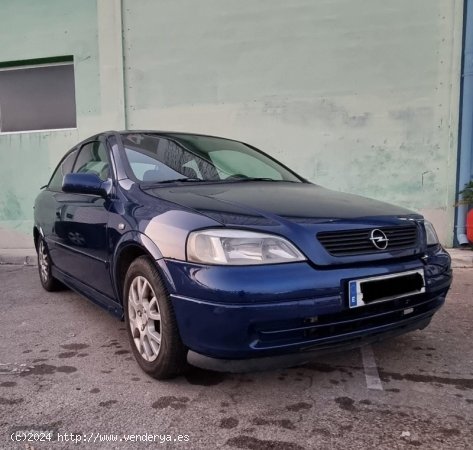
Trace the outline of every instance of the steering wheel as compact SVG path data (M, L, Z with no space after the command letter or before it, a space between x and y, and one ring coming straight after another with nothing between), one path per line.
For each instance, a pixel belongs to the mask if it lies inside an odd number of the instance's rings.
M249 177L243 174L233 174L225 179L225 180L229 180L242 179L249 178Z

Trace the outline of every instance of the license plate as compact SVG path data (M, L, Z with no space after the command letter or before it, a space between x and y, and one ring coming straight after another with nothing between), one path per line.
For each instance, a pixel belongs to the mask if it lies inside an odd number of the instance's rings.
M364 306L368 304L421 294L425 292L425 278L423 269L418 269L399 273L361 279L349 281L349 307L354 308Z

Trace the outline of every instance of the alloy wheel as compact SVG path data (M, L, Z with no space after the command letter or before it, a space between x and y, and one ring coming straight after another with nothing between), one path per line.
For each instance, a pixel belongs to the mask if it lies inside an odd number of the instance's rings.
M41 239L39 243L38 253L38 257L40 270L40 275L43 282L43 283L47 283L49 278L49 258L46 247L43 240Z
M140 354L146 361L150 362L155 360L159 353L161 345L161 316L158 301L151 285L145 277L141 276L136 276L132 281L129 289L128 298L128 309L129 323L134 343Z

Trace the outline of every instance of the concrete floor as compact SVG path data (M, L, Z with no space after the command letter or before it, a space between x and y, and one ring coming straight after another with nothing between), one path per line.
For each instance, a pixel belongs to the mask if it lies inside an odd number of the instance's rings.
M18 430L49 430L62 435L71 434L97 441L84 448L169 448L307 449L316 448L385 449L402 448L451 449L473 448L473 270L456 268L455 280L446 305L436 316L428 328L366 349L328 355L306 367L240 375L220 374L193 369L184 377L162 383L146 376L132 358L123 323L70 291L51 294L42 290L34 266L0 266L1 305L0 326L0 448L76 448L71 442L12 443L9 434ZM114 434L121 438L128 434L155 434L176 436L187 435L187 442L173 441L164 446L155 443L101 442L97 433Z

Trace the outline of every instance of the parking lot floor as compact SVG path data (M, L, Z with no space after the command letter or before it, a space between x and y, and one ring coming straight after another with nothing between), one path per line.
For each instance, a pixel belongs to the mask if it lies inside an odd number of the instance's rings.
M473 269L456 269L453 285L445 305L435 317L428 328L364 348L326 355L306 366L260 373L224 374L193 369L184 376L168 381L157 381L143 373L133 359L123 323L70 290L49 294L41 288L35 267L5 265L0 267L0 448L135 448L311 449L315 448L386 449L409 448L434 449L473 449ZM12 442L9 435L20 430L51 430L55 438L52 442ZM144 441L143 435L170 436L171 442L164 443ZM94 442L76 444L63 440L69 433L82 439L96 438ZM103 435L117 435L117 442L99 442ZM140 435L142 442L131 443L128 435Z

